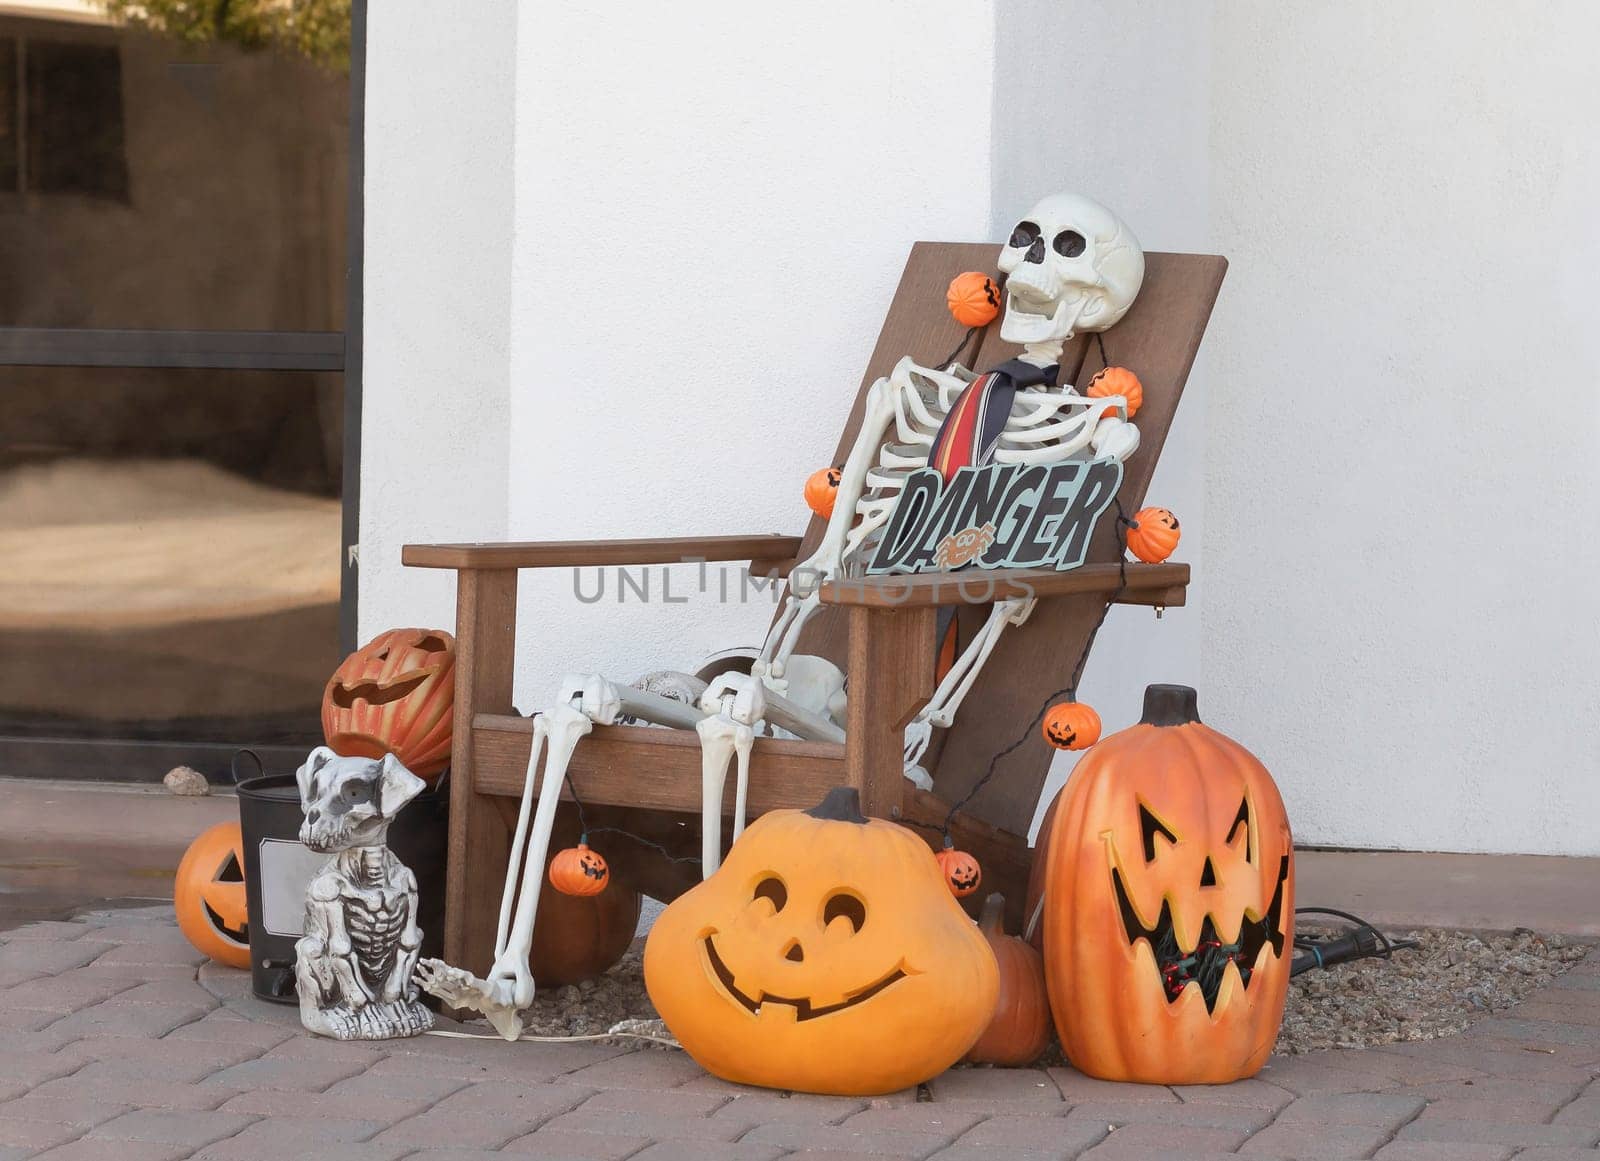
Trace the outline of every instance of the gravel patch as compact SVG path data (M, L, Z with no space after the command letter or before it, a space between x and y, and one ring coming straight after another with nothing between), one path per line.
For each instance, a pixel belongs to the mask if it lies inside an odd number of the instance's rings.
M553 989L538 989L533 1006L524 1016L524 1033L541 1036L592 1035L605 1033L623 1020L656 1020L657 1016L645 990L642 971L643 939L637 939L621 959L600 977Z
M1417 939L1421 947L1396 952L1390 960L1373 959L1307 972L1292 981L1276 1053L1295 1054L1330 1048L1358 1048L1405 1041L1420 1041L1458 1033L1480 1018L1508 1010L1588 954L1590 942L1526 931L1504 934L1436 930L1388 931L1390 937ZM657 1016L643 986L641 938L618 963L598 979L540 992L527 1018L527 1032L543 1036L602 1034L623 1020L655 1020ZM1043 1063L1061 1063L1060 1050L1053 1043ZM1337 934L1310 927L1305 934Z
M1587 955L1591 945L1565 937L1524 931L1506 934L1423 930L1385 933L1392 938L1416 939L1420 948L1396 951L1390 960L1374 959L1309 971L1293 979L1276 1053L1296 1054L1329 1048L1359 1048L1406 1041L1421 1041L1458 1033L1485 1016L1506 1011ZM1312 926L1302 933L1320 936L1333 933Z

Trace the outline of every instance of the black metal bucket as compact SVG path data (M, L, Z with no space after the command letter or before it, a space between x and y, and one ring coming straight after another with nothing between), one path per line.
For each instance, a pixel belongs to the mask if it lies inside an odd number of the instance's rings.
M302 933L306 887L330 857L309 851L297 839L303 817L294 775L270 775L242 781L237 788L243 838L253 993L264 1000L296 1004L294 971L295 944ZM389 849L412 870L417 880L424 956L438 956L442 953L445 880L448 827L448 794L443 777L404 808L388 830Z

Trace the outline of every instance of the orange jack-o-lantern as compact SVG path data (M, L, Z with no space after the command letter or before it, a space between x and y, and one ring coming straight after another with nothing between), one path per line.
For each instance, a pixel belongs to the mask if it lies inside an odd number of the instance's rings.
M838 488L842 478L842 470L836 466L816 470L807 480L804 489L804 497L809 508L818 516L827 519L831 517Z
M564 849L555 856L549 868L549 878L552 886L564 894L574 896L592 896L604 890L609 878L609 869L605 859L581 838L576 847Z
M1159 563L1165 561L1175 549L1181 537L1179 521L1171 511L1157 507L1148 507L1138 511L1133 520L1134 527L1128 527L1126 534L1127 547L1139 560L1148 563Z
M656 921L645 944L644 975L650 998L673 1035L701 1066L718 1077L739 1083L838 1095L869 1095L895 1091L928 1080L959 1060L983 1033L994 1012L999 985L995 959L983 937L952 897L925 841L897 824L861 816L857 791L840 787L811 811L775 810L758 819L735 844L717 872L669 905Z
M969 271L956 276L948 286L946 300L947 306L956 322L969 328L986 326L998 315L1001 304L1000 291L994 279L984 273Z
M222 822L201 833L190 845L177 868L174 884L174 907L180 930L196 949L217 961L236 968L250 968L250 958L241 828L238 822Z
M1096 711L1086 704L1073 701L1052 706L1043 720L1042 729L1045 738L1055 748L1065 750L1081 750L1089 748L1099 740L1102 729L1101 719Z
M1147 688L1142 722L1104 739L1078 764L1063 793L1048 840L1044 951L1050 1001L1063 1048L1076 1068L1098 1078L1159 1084L1219 1084L1250 1076L1262 1066L1275 1044L1285 1003L1293 950L1293 856L1290 829L1279 794L1266 769L1242 746L1198 721L1194 689L1159 685Z
M451 750L456 644L451 634L441 630L409 628L386 631L346 658L326 684L322 705L322 725L328 746L341 756L380 758L391 752L412 772L430 782L448 765Z
M1132 419L1142 405L1143 397L1142 385L1136 374L1124 367L1108 366L1096 373L1085 389L1085 395L1091 398L1102 398L1119 395L1125 399L1127 418Z
M982 878L981 867L976 858L969 853L955 848L950 840L946 838L946 845L936 854L936 859L945 879L946 884L953 897L964 898L976 892L981 884Z

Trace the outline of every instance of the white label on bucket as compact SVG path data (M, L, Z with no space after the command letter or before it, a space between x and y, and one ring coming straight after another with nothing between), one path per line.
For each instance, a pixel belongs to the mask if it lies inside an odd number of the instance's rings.
M260 864L262 908L264 913L260 920L263 930L272 935L298 937L303 934L306 895L310 882L330 860L329 856L311 851L298 841L266 838L260 841Z

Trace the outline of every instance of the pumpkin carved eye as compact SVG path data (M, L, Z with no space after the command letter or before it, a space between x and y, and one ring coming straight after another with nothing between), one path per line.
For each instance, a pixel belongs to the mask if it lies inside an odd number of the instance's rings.
M1175 835L1164 825L1141 803L1139 807L1139 814L1144 856L1147 863L1153 862L1155 858L1155 839L1157 835L1164 837L1168 842L1174 844L1178 841Z
M1230 829L1226 841L1230 847L1234 845L1240 835L1242 827L1244 838L1244 848L1245 862L1253 864L1254 858L1250 841L1250 826L1248 800L1241 800L1239 811Z
M782 881L775 877L770 876L762 880L756 887L754 893L754 899L765 899L771 902L775 913L782 910L787 901L787 891Z
M859 932L864 924L865 918L865 908L863 903L854 896L843 893L836 893L827 900L824 909L823 921L825 927L831 925L833 920L842 916L848 919L854 931Z

